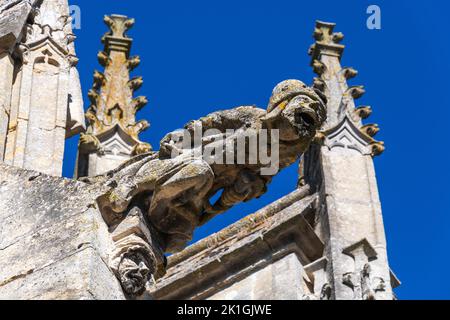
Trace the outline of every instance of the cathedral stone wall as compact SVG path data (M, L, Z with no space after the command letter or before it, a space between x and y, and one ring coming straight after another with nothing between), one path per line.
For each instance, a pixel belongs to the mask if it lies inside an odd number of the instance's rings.
M85 130L85 123L83 113L83 101L78 71L76 67L78 60L75 54L74 44L75 36L72 30L67 0L19 0L15 1L0 0L0 160L8 164L57 176L62 176L65 139L76 135Z
M90 189L84 183L66 179L47 176L33 171L24 170L0 164L0 299L125 299L119 283L107 265L107 255L111 242L107 228L95 206L96 191Z
M272 263L217 293L207 299L213 300L301 300L307 291L305 287L302 275L304 272L301 262L296 254L292 253Z

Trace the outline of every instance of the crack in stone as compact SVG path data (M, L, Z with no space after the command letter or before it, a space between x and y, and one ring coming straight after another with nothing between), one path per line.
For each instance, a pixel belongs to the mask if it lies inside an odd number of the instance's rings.
M24 273L17 275L14 276L0 283L0 287L2 287L14 281L24 278L29 275L33 273L34 273L34 269L31 269Z

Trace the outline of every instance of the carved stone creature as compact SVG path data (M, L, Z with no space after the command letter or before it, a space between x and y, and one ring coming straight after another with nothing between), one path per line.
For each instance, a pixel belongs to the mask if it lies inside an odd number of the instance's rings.
M115 243L115 250L111 253L110 264L111 268L115 273L122 286L124 291L128 296L134 297L141 295L145 290L150 277L154 279L163 275L165 271L165 266L166 262L157 238L157 232L150 231L151 227L146 222L144 215L139 207L132 207L128 212L125 219L118 225L112 228L112 238Z
M180 148L180 141L174 139L180 132L174 132L166 136L161 142L161 150L138 156L125 163L117 169L103 176L88 179L89 182L106 184L110 190L97 200L102 213L109 226L117 225L123 218L123 214L136 199L145 203L143 210L147 212L148 220L160 234L164 252L175 252L184 248L187 242L191 240L194 229L216 215L225 211L238 203L256 198L265 193L273 175L266 176L260 173L266 165L259 160L255 163L234 164L208 163L202 156L204 150L213 143L235 144L239 136L251 132L259 136L263 129L279 129L279 168L283 169L293 163L306 151L326 117L325 103L319 93L297 80L287 80L278 85L274 90L267 111L251 106L238 107L234 109L216 112L186 125L185 129L195 135L195 126L201 124L202 133L214 128L218 134L213 139L209 136L203 137L201 145L186 149ZM210 204L210 199L219 192L223 193L214 204ZM234 129L234 134L226 135L226 131ZM267 146L269 153L273 152L269 141ZM174 148L179 153L173 157ZM226 154L214 155L220 157Z
M126 293L134 296L142 294L145 290L145 286L153 270L151 270L152 261L148 257L149 250L146 250L139 246L132 246L127 248L127 250L117 257L117 266L113 269L116 273L121 283L123 288Z

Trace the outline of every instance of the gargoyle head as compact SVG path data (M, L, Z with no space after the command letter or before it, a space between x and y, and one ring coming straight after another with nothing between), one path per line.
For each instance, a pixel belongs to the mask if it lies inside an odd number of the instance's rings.
M137 296L141 294L145 291L146 284L152 271L149 260L148 255L145 251L138 248L132 248L122 256L117 268L117 273L120 281L123 288L126 293L132 296Z
M296 141L300 139L305 139L305 141L310 141L315 136L316 132L322 125L326 119L326 106L325 97L319 92L309 87L299 80L286 80L277 85L274 90L268 106L267 115L264 120L268 129L279 129L280 136L280 140L285 141Z

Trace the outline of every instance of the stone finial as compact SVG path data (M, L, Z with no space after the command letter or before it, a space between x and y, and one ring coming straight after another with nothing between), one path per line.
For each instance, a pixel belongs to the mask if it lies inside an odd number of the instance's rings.
M105 24L111 29L109 33L106 35L116 38L128 38L128 37L125 33L134 26L135 20L122 15L113 15L109 16L105 16L104 19Z
M360 106L355 109L355 115L360 118L362 119L366 119L370 117L372 113L372 108L369 106Z
M343 74L346 80L349 80L356 77L358 75L358 71L353 68L349 67L342 69Z
M341 57L345 47L339 43L343 40L344 36L341 32L336 33L334 32L335 24L321 21L316 21L316 24L313 36L316 41L312 46L309 53L312 57L312 61L319 59L321 54L326 54Z
M122 15L112 15L110 16L105 16L104 19L105 24L111 29L102 37L102 42L105 46L105 50L108 54L111 51L121 51L125 52L128 58L132 43L132 39L127 36L126 32L131 29L135 22L135 20Z

